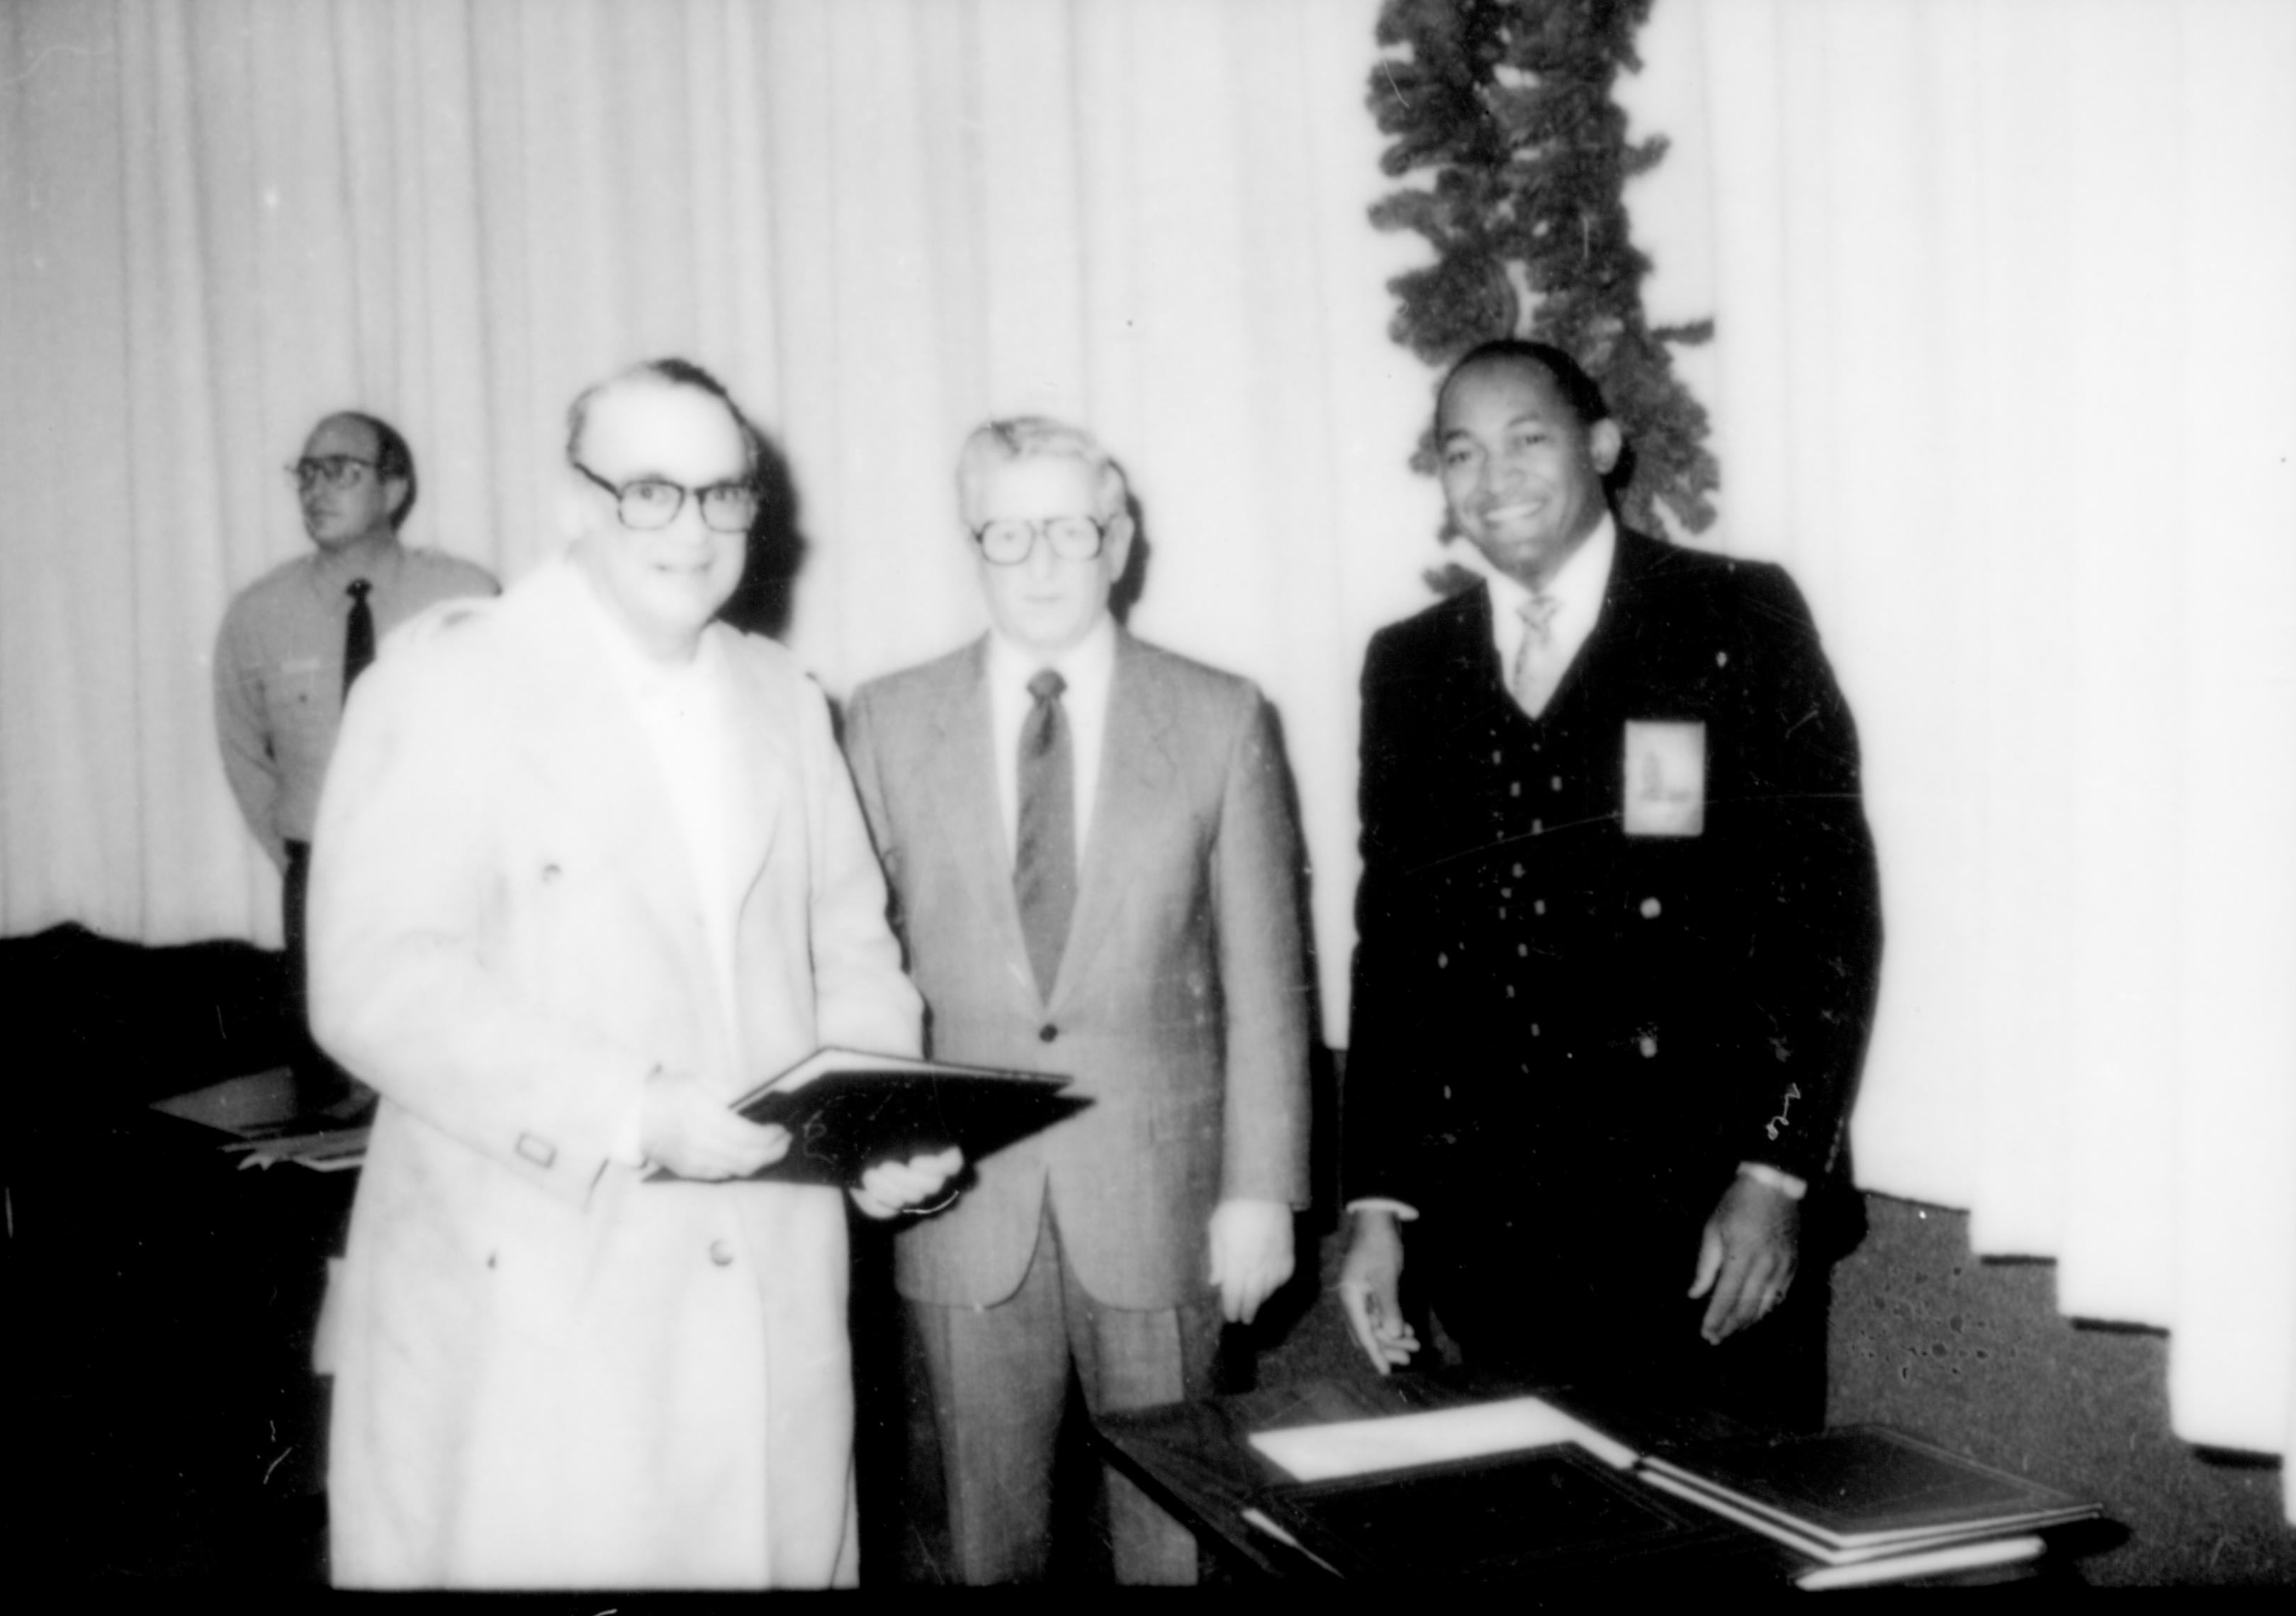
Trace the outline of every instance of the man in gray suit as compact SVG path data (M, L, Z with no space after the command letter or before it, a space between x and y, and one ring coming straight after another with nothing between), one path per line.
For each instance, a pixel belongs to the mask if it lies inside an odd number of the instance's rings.
M1270 714L1250 684L1141 643L1115 624L1108 603L1134 543L1122 474L1086 432L1029 417L980 427L964 447L957 482L992 627L981 641L861 688L851 703L847 745L915 981L927 1001L930 1054L951 1061L1069 1073L1091 1105L1073 1119L979 1163L979 1181L949 1211L908 1228L896 1243L896 1281L918 1329L941 1438L957 1574L972 1583L1040 1579L1049 1557L1054 1455L1071 1367L1094 1413L1208 1394L1223 1319L1245 1322L1292 1271L1292 1212L1308 1200L1306 991L1297 897L1298 851ZM1107 1476L1115 1574L1123 1582L1190 1582L1197 1570L1193 1539L1128 1481Z

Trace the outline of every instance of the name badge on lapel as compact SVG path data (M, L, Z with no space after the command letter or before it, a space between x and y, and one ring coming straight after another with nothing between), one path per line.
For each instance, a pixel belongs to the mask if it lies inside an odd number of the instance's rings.
M1689 837L1702 834L1706 767L1705 726L1702 721L1627 720L1625 729L1622 816L1624 832L1629 836Z

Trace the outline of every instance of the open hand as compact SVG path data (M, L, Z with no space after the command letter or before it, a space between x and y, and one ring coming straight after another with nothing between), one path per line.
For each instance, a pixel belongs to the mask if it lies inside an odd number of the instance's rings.
M1784 1192L1741 1174L1724 1194L1702 1230L1697 1268L1689 1297L1712 1296L1702 1323L1701 1333L1711 1344L1758 1322L1784 1298L1794 1277L1798 1262L1799 1202Z
M1353 1334L1379 1374L1386 1376L1392 1367L1406 1365L1420 1345L1414 1329L1402 1314L1399 1304L1399 1282L1403 1266L1403 1240L1393 1212L1367 1207L1354 1213L1354 1229L1338 1286Z
M1294 1267L1293 1219L1291 1206L1277 1201L1241 1198L1224 1201L1216 1208L1210 1224L1210 1282L1220 1290L1223 1317L1230 1322L1250 1322L1264 1300L1290 1278Z

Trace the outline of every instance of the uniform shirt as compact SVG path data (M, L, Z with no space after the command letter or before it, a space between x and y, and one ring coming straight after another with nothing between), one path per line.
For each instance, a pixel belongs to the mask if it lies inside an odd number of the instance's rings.
M991 631L987 659L989 705L1000 804L1008 858L1016 860L1019 813L1019 746L1021 731L1036 702L1027 685L1037 672L1048 668L1061 674L1066 685L1060 700L1069 730L1075 775L1071 790L1075 823L1072 844L1081 870L1086 835L1091 824L1116 654L1114 621L1104 612L1082 641L1056 658L1046 659L1013 644Z
M227 778L250 830L275 863L284 866L284 842L310 840L322 784L341 720L344 640L352 603L346 586L365 577L378 644L392 628L441 600L499 593L495 578L480 567L434 551L393 547L378 566L316 550L278 567L245 589L232 603L220 630L213 669L218 738Z

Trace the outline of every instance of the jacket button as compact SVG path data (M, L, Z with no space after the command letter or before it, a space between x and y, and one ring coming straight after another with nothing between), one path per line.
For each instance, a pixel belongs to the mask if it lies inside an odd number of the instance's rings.
M709 1249L709 1256L713 1264L721 1267L730 1266L734 1259L733 1251L724 1239L712 1241Z
M1038 1036L1041 1042L1048 1044L1056 1040L1059 1035L1059 1029L1054 1024L1047 1023L1039 1028Z

